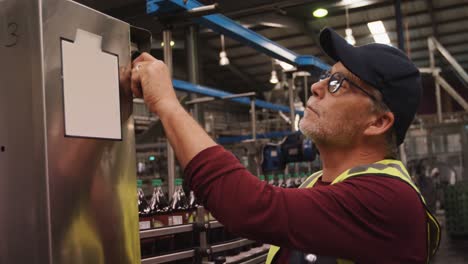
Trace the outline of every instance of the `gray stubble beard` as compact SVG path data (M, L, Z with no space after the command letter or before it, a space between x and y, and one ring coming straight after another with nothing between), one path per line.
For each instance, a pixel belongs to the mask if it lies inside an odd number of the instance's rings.
M313 124L310 124L309 127L303 123L303 118L299 124L299 128L302 134L308 138L310 138L314 143L319 144L334 146L343 147L348 147L354 144L354 137L356 139L357 129L348 129L340 125L335 129L331 129L335 131L324 131L324 129L317 126Z

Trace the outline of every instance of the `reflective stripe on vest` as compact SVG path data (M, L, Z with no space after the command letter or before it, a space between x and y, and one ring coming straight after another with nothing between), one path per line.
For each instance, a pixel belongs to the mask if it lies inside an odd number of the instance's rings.
M349 178L357 176L370 175L395 178L404 182L411 186L418 194L426 210L427 220L427 251L428 249L427 264L435 254L439 246L441 230L439 224L427 207L424 199L419 190L412 181L410 176L405 167L400 161L387 159L368 165L355 167L344 172L337 177L331 184L335 184L343 181ZM322 174L322 171L318 171L307 178L307 180L298 188L312 188ZM271 246L267 257L266 264L271 264L275 261L280 248L275 246ZM354 262L349 260L337 259L336 264L349 264ZM320 261L315 263L320 264Z

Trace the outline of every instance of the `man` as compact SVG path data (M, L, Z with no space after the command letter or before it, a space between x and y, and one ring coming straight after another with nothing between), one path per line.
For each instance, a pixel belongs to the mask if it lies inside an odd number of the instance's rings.
M421 92L419 71L402 52L390 46L375 44L353 47L331 29L324 29L320 36L320 44L325 53L337 62L330 71L311 87L312 95L308 101L304 116L300 124L301 132L312 138L320 152L323 170L311 176L300 189L284 189L272 186L260 181L243 167L234 156L216 144L179 104L172 87L168 71L162 62L145 53L135 60L132 72L132 90L136 96L143 96L150 110L159 116L180 163L185 168L186 180L197 196L213 215L231 231L240 235L272 244L267 263L427 263L437 248L440 235L439 227L433 216L426 209L422 199L401 162L394 160L395 148L403 142L405 134L416 112Z

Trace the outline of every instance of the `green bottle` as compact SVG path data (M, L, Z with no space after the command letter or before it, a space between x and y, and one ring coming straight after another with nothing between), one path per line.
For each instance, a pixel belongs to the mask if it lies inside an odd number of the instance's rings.
M274 179L274 175L273 174L269 174L268 177L268 184L275 186L277 186L277 185Z

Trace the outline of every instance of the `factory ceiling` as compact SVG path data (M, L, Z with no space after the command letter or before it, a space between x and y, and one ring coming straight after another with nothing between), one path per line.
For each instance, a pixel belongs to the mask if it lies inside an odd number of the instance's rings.
M262 35L300 54L315 56L329 63L333 63L324 56L317 44L318 33L324 26L331 26L344 37L347 24L351 27L357 46L373 42L372 36L367 26L367 22L382 20L393 46L398 47L394 1L384 0L353 0L331 1L283 0L270 1L266 0L233 1L224 0L201 0L205 4L219 3L221 13ZM467 72L468 70L468 0L408 0L400 2L403 16L403 27L405 35L405 51L418 67L429 67L428 37L435 36L439 41L456 59ZM220 35L205 28L200 28L199 40L200 82L206 85L233 92L258 91L272 90L274 86L269 81L272 68L271 58L233 40L226 38L226 49L230 62L229 66L219 66L219 53L221 49ZM148 29L152 32L154 41L152 53L156 56L162 57L161 41L162 37L162 26L156 18L145 14L145 0L114 0L110 1L80 0L79 2L140 27ZM187 57L185 50L186 28L191 23L183 22L173 26L175 74L177 78L186 79ZM328 15L322 18L315 18L311 13L319 7L328 9ZM436 64L449 74L453 75L446 62L438 56ZM346 7L348 11L348 21L345 14Z

